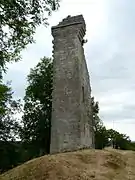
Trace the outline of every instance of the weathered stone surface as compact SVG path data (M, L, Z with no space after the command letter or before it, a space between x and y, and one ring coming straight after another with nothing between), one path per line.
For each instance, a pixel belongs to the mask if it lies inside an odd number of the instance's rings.
M56 26L52 27L52 34L54 38L53 42L54 46L53 45L54 69L53 89L52 116L51 139L50 153L55 153L67 151L71 151L84 148L90 148L94 146L93 139L93 132L92 121L90 117L91 113L91 100L90 96L91 92L89 76L85 59L83 46L82 45L82 41L85 34L86 29L85 22L82 15L71 17L69 16L61 22Z

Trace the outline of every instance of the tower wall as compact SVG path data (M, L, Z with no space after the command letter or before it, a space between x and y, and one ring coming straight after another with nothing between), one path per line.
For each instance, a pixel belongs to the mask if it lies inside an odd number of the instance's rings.
M85 34L86 29L85 22L82 15L71 17L69 16L61 22L56 26L52 27L52 34L54 38L53 43L53 56L54 60L53 69L54 73L53 84L52 105L51 140L50 152L55 153L67 151L71 151L83 148L88 148L93 146L93 139L92 122L90 117L91 113L91 99L90 97L91 91L88 72L86 63L84 55L84 50L82 45L82 41Z

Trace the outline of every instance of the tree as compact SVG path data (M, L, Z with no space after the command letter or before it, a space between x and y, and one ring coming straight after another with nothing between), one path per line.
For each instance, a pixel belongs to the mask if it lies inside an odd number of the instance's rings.
M98 102L95 102L94 97L91 97L91 109L92 115L92 119L95 129L96 130L101 122L101 120L100 120L98 115L99 111L99 106Z
M34 151L35 152L31 152L32 156L38 156L44 153L49 153L50 141L51 116L52 107L52 81L53 73L52 68L53 64L51 59L45 57L40 60L40 61L34 69L31 69L30 73L28 76L28 87L26 88L26 92L24 100L25 101L24 108L24 114L22 122L23 124L22 137L22 141L33 151L33 145L34 147Z
M5 70L6 64L8 62L14 61L18 61L20 58L20 54L21 50L25 48L28 44L34 42L33 38L34 32L35 34L36 27L42 24L47 25L47 13L51 16L51 12L58 9L59 5L59 0L1 0L0 3L0 76L2 72L2 70Z
M18 165L22 162L23 162L21 158L21 153L22 147L21 149L21 144L20 142L12 141L0 141L0 173L2 173Z
M95 148L98 149L102 149L106 146L107 146L109 141L108 140L107 131L104 125L103 124L102 120L99 117L99 103L97 102L95 102L94 97L91 97L91 104L92 112L91 110L92 114L92 119L94 123L93 122L94 126L95 140Z
M98 149L102 149L108 146L109 142L107 131L105 126L99 126L98 130L95 132L95 148Z
M7 141L15 139L18 135L19 125L17 119L16 117L15 119L15 115L21 111L21 107L20 100L16 101L12 99L12 90L10 86L1 83L0 86L0 140L5 141Z
M112 143L113 141L113 148L118 149L118 148L123 150L127 150L133 148L131 147L132 143L131 145L131 140L130 139L127 135L123 134L120 133L115 130L111 129L109 129L108 131L107 129L108 137L109 138Z
M6 103L11 97L11 89L6 85L1 82L0 85L0 115L3 115L5 113L6 109Z
M13 100L12 95L12 90L8 83L6 86L5 84L1 83L0 86L0 171L2 172L16 165L17 165L18 159L16 149L16 143L15 145L16 138L20 137L19 136L19 134L20 126L18 120L15 116L18 112L19 114L21 110L21 107L20 100L17 101Z

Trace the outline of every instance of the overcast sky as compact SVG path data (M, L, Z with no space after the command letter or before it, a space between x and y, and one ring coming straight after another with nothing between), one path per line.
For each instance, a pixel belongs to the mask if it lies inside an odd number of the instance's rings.
M113 119L114 121L114 128L120 132L125 133L133 140L135 140L135 135L134 131L135 127L135 72L135 23L135 0L62 0L60 4L60 9L52 15L49 19L50 24L47 28L43 27L38 27L35 37L37 44L29 45L27 49L22 52L22 60L21 62L10 65L7 75L5 77L5 81L12 80L12 85L14 92L14 98L23 98L26 85L26 76L28 75L30 68L33 68L43 56L51 57L52 53L52 45L51 26L59 24L57 23L69 15L76 15L83 14L86 22L87 29L86 38L88 39L88 43L84 46L86 59L90 75L92 90L92 94L100 104L100 116L107 128L113 128Z

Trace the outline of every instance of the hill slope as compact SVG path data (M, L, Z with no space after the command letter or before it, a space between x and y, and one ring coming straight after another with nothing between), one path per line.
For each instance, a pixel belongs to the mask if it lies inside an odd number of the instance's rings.
M74 152L70 153L66 153L54 155L45 156L35 159L32 160L7 172L0 176L0 180L80 180L78 179L85 180L135 180L135 152L129 151L125 151L105 150L101 151L95 150L84 150L82 151Z

